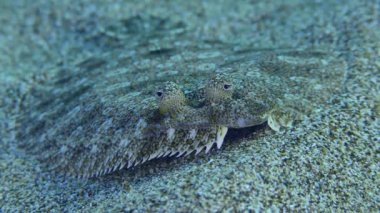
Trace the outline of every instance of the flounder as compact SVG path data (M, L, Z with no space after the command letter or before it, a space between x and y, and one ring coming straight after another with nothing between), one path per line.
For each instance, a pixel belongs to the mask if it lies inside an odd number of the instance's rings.
M346 66L343 60L333 54L317 51L258 50L215 42L184 42L154 49L144 45L112 49L101 55L87 58L72 66L49 71L50 77L44 83L34 86L28 95L28 100L18 121L19 125L17 136L21 146L29 153L35 154L39 160L49 168L56 172L78 177L92 177L131 167L159 157L187 155L191 153L209 152L215 143L217 148L221 148L229 128L240 129L266 123L276 132L291 126L295 120L300 119L316 104L320 104L342 88Z

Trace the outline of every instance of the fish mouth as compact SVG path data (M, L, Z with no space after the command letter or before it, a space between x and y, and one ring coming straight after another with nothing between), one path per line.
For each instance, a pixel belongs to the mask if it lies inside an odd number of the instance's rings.
M249 137L253 133L263 129L267 126L267 124L266 120L261 119L257 117L253 117L249 118L239 118L233 123L229 125L227 125L228 130L227 133L224 138L224 141L234 141Z
M263 119L258 117L247 118L243 118L242 117L238 118L232 122L227 122L223 125L229 128L236 129L238 129L247 128L255 126L260 125L266 122L267 121Z
M247 138L255 132L257 132L266 128L267 127L267 123L265 122L260 123L262 124L250 125L252 126L236 127L228 127L228 130L226 135L224 139L225 143L227 141L233 141L240 140L246 138Z

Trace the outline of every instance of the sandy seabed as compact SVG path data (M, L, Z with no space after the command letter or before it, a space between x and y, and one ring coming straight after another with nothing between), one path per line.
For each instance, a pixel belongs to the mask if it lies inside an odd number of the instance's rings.
M90 212L149 211L172 212L234 211L253 210L258 211L273 210L378 212L380 208L380 140L380 56L380 4L379 0L367 1L348 1L344 4L332 1L247 1L242 2L230 1L167 1L159 3L155 1L115 1L111 4L104 1L76 1L66 0L57 2L33 1L14 0L0 2L0 167L0 212ZM110 175L86 180L58 177L44 171L38 162L27 157L15 147L14 126L19 102L32 83L38 81L44 71L51 69L58 63L72 63L82 58L97 54L105 48L85 39L107 24L137 16L155 17L180 21L196 38L225 41L253 45L259 48L320 49L340 54L348 63L344 92L330 96L328 102L315 107L310 115L294 127L282 133L275 133L267 127L261 128L244 138L236 141L228 140L221 150L214 150L208 154L175 159L162 159Z

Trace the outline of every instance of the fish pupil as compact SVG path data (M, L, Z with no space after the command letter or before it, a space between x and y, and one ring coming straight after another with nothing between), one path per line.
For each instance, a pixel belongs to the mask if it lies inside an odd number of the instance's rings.
M163 92L159 91L157 91L156 94L159 98L160 97L163 95Z
M225 90L229 90L231 87L231 85L229 84L224 84L224 88Z

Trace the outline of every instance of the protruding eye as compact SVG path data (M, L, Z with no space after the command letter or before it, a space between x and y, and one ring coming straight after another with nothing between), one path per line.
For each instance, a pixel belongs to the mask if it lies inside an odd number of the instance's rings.
M233 87L232 86L231 84L224 84L223 88L225 89L223 90L229 90Z
M157 97L161 97L163 94L163 92L161 91L157 91L156 93Z

